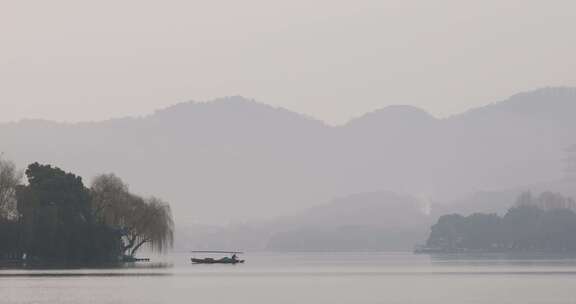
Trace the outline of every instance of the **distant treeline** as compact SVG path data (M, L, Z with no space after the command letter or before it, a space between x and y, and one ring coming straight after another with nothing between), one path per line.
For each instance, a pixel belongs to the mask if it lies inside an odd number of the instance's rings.
M172 245L173 225L171 212L168 204L156 198L143 198L130 193L127 186L118 178L112 174L97 176L90 188L85 187L81 177L52 166L35 163L29 165L25 173L28 184L22 183L22 174L12 162L0 159L0 260L25 261L29 262L86 263L120 261L132 257L144 244L160 251Z
M426 250L436 252L484 252L488 251L501 252L551 252L555 253L568 252L576 252L576 204L574 200L555 193L546 192L535 198L529 191L520 195L515 204L504 215L476 213L468 216L453 214L441 216L437 222L431 228L431 232L426 244Z

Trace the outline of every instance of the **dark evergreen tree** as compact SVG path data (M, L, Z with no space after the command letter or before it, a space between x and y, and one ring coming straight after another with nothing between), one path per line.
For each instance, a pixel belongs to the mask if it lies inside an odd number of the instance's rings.
M109 260L119 256L121 251L120 232L108 226L96 222L92 213L90 193L83 183L80 177L49 165L42 165L35 163L30 165L26 171L29 185L19 187L17 192L18 210L21 216L23 250L29 260L58 261L74 263L83 263L104 260Z

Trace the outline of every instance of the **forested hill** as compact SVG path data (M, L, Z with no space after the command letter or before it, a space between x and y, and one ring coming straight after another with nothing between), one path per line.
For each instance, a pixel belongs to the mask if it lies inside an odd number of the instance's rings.
M104 172L113 171L129 180L134 191L145 195L149 189L171 202L178 222L198 222L225 223L232 219L278 215L293 212L338 196L371 191L389 190L442 199L477 190L499 189L562 178L563 149L575 142L576 88L548 88L516 95L507 100L444 119L438 119L417 108L402 106L387 107L353 120L345 125L333 127L299 114L265 105L239 97L226 98L207 103L182 103L145 117L117 119L100 122L65 124L32 120L0 124L1 149L21 167L35 161L52 163L88 177Z

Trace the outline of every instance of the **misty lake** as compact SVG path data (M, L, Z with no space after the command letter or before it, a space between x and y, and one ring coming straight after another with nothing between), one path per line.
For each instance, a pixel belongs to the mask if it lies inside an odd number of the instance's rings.
M222 303L576 303L576 294L574 290L576 275L576 258L528 256L513 259L495 256L459 257L451 256L433 257L408 253L291 253L279 254L259 253L245 255L247 262L242 265L193 265L189 263L189 255L174 254L163 258L166 262L143 264L138 266L109 269L36 270L0 269L0 303Z

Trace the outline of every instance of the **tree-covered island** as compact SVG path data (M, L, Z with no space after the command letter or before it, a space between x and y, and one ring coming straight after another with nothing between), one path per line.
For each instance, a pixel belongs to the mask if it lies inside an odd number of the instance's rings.
M439 253L494 252L525 253L576 253L576 201L556 193L546 192L536 197L527 192L519 196L515 204L504 215L476 213L468 216L453 214L441 216L431 228L430 235L424 247L416 250L422 252Z
M169 205L158 198L144 198L129 192L127 185L113 174L101 175L95 178L89 189L84 185L81 177L52 166L35 163L29 165L25 172L27 183L23 183L23 175L12 162L0 159L0 261L35 263L82 264L105 263L133 260L136 252L144 246L157 251L163 251L172 245L173 237L173 221Z

